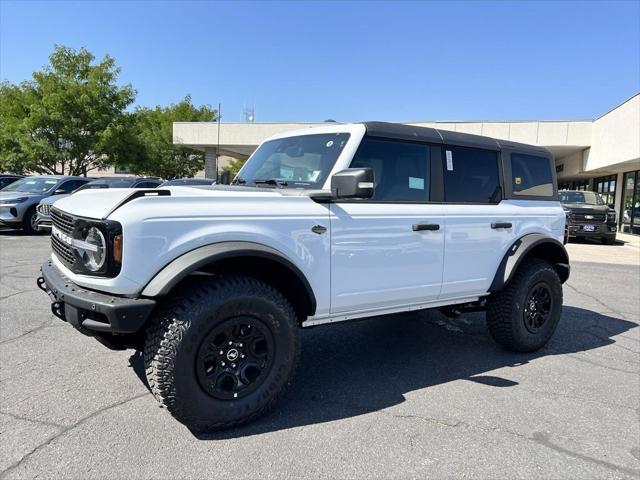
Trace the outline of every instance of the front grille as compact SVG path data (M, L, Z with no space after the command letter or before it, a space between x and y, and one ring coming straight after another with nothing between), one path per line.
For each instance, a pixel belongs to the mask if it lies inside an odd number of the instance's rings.
M602 223L607 219L605 214L594 214L572 213L572 220L577 223ZM591 216L593 218L584 218L587 216Z
M50 209L50 214L52 218L52 222L55 227L61 231L69 235L73 232L75 224L75 219L71 216L62 212L55 207Z
M60 261L70 268L74 266L76 258L72 249L71 246L57 238L54 232L52 230L51 241L52 249ZM62 212L54 207L50 209L50 213L53 227L68 235L72 236L76 222L74 217Z
M52 250L61 261L71 268L75 263L75 257L71 248L71 247L61 241L56 237L52 233L51 240Z
M49 215L51 206L50 204L39 204L37 208L37 210L40 214L45 215Z

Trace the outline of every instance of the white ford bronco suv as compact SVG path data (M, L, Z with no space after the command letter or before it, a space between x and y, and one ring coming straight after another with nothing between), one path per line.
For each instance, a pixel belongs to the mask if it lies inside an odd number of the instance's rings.
M473 135L391 123L372 122L360 124L338 124L277 135L263 142L230 185L139 190L112 189L84 191L56 202L52 210L52 256L44 263L38 285L52 297L52 313L111 348L142 348L148 382L155 397L170 413L194 431L209 431L234 426L260 416L273 405L291 379L299 356L299 328L399 312L439 308L450 315L467 310L485 310L489 332L498 344L516 352L532 352L546 345L557 326L562 309L562 284L569 276L569 259L563 244L565 214L558 198L553 159L543 148Z

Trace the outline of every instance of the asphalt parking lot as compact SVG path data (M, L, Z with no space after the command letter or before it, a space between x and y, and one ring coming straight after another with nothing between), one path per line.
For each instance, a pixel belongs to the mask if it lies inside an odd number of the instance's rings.
M519 478L640 478L640 251L637 242L608 246L593 243L569 244L573 273L565 289L565 303L561 325L549 345L537 354L519 355L500 350L487 335L482 314L466 315L450 321L438 313L415 313L304 331L301 364L293 387L271 415L243 428L207 436L195 436L159 407L147 389L140 356L132 351L112 352L50 315L48 298L34 286L39 267L50 252L47 236L27 237L14 232L0 232L0 478L284 478L422 478L426 477Z

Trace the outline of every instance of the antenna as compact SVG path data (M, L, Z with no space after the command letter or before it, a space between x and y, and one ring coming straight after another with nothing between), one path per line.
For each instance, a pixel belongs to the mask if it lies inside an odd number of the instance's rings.
M218 123L217 136L217 143L215 161L214 169L216 184L218 180L218 167L220 152L220 141L221 119L222 118L221 111L221 102L218 105L218 112L217 119Z

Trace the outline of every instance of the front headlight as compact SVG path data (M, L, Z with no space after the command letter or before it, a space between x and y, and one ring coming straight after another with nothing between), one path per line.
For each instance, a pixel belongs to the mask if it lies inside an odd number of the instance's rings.
M97 227L89 227L86 231L83 240L77 239L73 242L76 250L82 260L85 267L90 271L95 272L101 269L105 262L107 254L107 246L105 238L102 232Z
M21 203L29 199L27 198L29 197L19 197L17 198L1 200L0 201L0 205L5 205L12 204Z
M614 211L608 211L607 214L607 219L610 221L615 221L616 217L616 212Z

